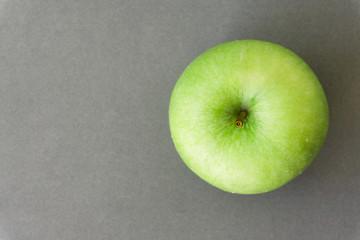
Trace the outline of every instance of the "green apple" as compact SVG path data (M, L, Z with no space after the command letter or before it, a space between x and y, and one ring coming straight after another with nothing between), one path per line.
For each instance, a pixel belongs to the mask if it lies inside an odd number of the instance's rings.
M326 137L329 121L329 114L327 100L321 85L312 70L301 58L291 51L275 43L253 40L241 40L221 44L205 52L195 59L184 71L177 82L171 97L169 109L169 120L171 135L176 149L187 166L202 179L214 186L228 192L243 194L256 194L271 191L287 183L303 172L314 159L320 150Z

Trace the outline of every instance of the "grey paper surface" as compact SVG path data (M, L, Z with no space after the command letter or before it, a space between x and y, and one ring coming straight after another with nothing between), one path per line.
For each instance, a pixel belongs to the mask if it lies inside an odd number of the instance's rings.
M133 0L129 1L103 0L0 0L0 240L121 239L203 239L330 240L360 240L360 76L360 0L312 0L293 1L281 0L238 1L198 0ZM322 150L314 162L303 174L287 185L270 193L251 196L233 195L219 190L202 181L187 168L178 155L171 140L168 123L168 106L172 89L183 70L194 58L207 49L221 43L238 39L257 39L275 42L293 50L305 59L319 77L328 98L331 118L328 137Z

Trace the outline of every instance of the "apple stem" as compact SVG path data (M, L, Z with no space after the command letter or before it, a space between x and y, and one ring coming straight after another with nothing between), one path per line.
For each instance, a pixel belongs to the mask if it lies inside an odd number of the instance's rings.
M236 127L241 127L243 125L243 121L247 115L247 112L243 110L241 111L240 112L235 123Z

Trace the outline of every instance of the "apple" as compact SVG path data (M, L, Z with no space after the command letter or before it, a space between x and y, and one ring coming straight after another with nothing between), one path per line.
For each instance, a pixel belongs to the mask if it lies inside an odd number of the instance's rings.
M179 154L187 166L202 179L214 186L228 192L242 194L257 194L271 191L284 185L303 172L312 162L322 147L328 130L329 114L327 100L321 85L311 68L295 53L277 44L255 40L240 40L222 44L208 50L195 59L185 70L178 80L173 90L169 107L169 123L172 139Z

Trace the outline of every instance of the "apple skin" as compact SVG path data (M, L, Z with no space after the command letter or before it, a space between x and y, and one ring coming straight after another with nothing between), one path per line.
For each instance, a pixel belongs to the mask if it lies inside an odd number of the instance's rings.
M255 40L240 40L222 44L208 50L195 59L184 71L174 87L169 106L169 122L172 139L179 154L187 166L196 174L211 185L228 192L242 194L257 194L271 191L284 185L303 172L312 162L322 147L327 133L329 122L329 112L326 97L319 81L311 69L301 58L291 51L277 44ZM234 125L240 110L245 110L247 115L241 128Z

